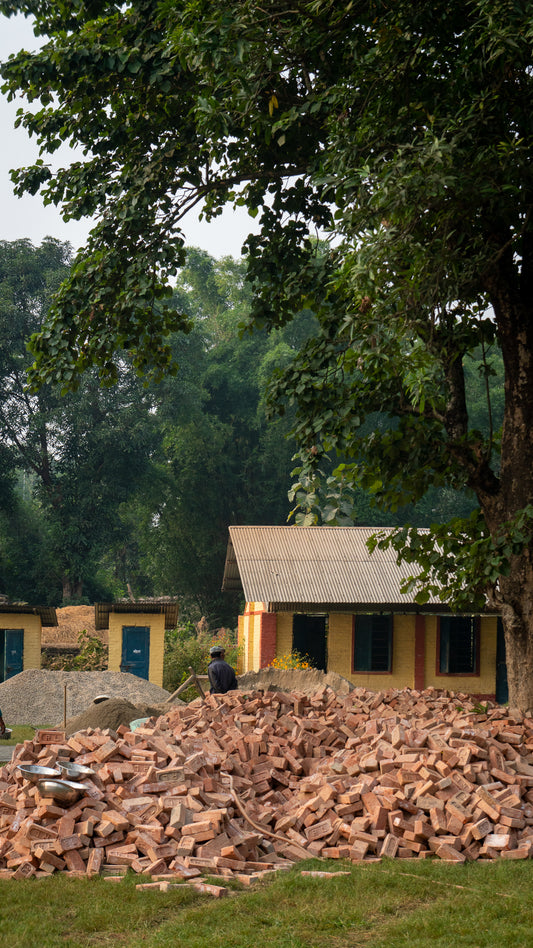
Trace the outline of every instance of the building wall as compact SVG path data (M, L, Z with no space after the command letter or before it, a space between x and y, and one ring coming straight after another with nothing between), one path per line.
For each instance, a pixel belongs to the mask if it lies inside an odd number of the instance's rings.
M348 678L352 667L352 655L353 643L352 639L353 619L352 614L330 614L329 619L328 646L328 670Z
M277 632L276 655L278 657L289 655L292 650L292 633L293 613L277 613Z
M465 692L487 697L495 695L496 683L497 616L480 616L479 667L479 674L460 676L437 673L437 640L438 618L434 616L426 616L425 654L425 687L431 687Z
M389 688L413 687L414 673L415 617L410 615L395 615L393 623L392 650L392 671L379 673L353 672L353 639L354 617L350 614L334 614L329 615L328 654L328 670L336 672L346 678L354 684L372 690L379 690Z
M275 613L263 612L260 618L260 648L259 667L261 668L270 666L274 660L276 656L277 626L277 618Z
M356 685L373 690L409 687L419 689L430 687L460 691L486 697L494 697L496 684L497 617L480 617L479 675L462 676L437 674L437 617L430 615L394 615L392 669L391 673L354 673L353 668L353 627L354 618L352 614L331 613L328 618L328 670L338 673ZM243 621L242 642L246 659L246 670L259 670L261 651L261 613L266 611L266 603L247 603ZM293 613L277 613L275 654L278 658L289 654L292 649Z
M41 635L42 629L40 616L34 615L29 616L24 616L24 633L23 666L24 670L37 668L41 668ZM12 623L9 626L4 624L3 617L0 616L1 627L6 628L10 627L15 628L19 627L18 622ZM12 621L15 617L11 616Z
M240 647L240 673L243 674L250 669L248 657L248 645L250 633L250 618L246 610L243 615L239 616L238 623L238 643ZM249 604L247 604L245 609L248 609Z
M245 619L244 615L239 615L238 619L237 642L239 650L238 660L236 670L237 675L241 675L246 671L245 652Z
M24 633L23 638L23 670L41 668L41 620L39 615L27 614L0 613L0 629L22 629Z
M162 687L163 679L164 647L164 632L165 618L164 614L122 613L109 612L109 654L108 667L110 671L120 671L122 655L122 627L149 627L150 631L149 654L149 681Z
M261 643L261 622L262 612L257 611L253 618L253 633L251 639L251 656L250 654L251 667L255 669L260 667L261 647L260 649Z
M259 669L260 665L261 649L260 635L261 629L261 616L267 612L266 604L261 602L247 602L244 614L242 617L242 630L241 627L241 622L239 617L239 643L242 647L242 672Z
M393 649L392 674L389 678L386 687L414 687L415 663L415 616L396 614L393 621Z

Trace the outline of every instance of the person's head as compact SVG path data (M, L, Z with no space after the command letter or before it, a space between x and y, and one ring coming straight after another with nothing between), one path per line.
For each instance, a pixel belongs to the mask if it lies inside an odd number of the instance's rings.
M218 658L223 659L225 654L225 649L220 646L214 646L210 648L209 654L212 659Z

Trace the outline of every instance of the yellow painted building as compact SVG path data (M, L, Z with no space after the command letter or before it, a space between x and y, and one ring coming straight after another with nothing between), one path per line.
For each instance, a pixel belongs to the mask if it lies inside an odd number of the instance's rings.
M57 617L55 608L43 606L31 606L1 603L0 608L0 683L27 669L41 668L41 639L43 626L57 626Z
M497 691L497 660L498 620L493 616L477 616L473 646L466 657L459 658L467 672L457 673L446 670L440 642L439 627L441 618L448 620L455 617L434 615L390 614L392 627L390 659L382 659L388 666L378 671L355 667L355 641L358 615L332 612L325 616L325 648L326 660L322 666L325 671L337 673L358 686L373 690L408 687L419 690L426 688L447 689L476 695L481 699L495 699ZM308 618L300 613L280 612L276 614L262 613L257 610L258 602L247 604L243 617L239 617L239 638L243 659L240 673L265 667L275 658L281 659L295 650L308 655L315 666L314 657L301 648L295 649L294 636L294 618ZM271 626L275 623L274 644L270 635L271 651L266 655L262 624L268 617ZM259 655L269 660L261 661Z
M98 630L109 629L109 650L108 667L110 671L119 671L136 675L162 687L163 681L164 651L164 630L176 628L178 618L178 604L172 600L144 600L136 603L125 601L95 605L95 628Z
M340 674L355 685L374 690L409 687L420 691L429 687L469 693L483 699L507 700L506 672L501 625L496 614L453 614L435 598L422 607L415 603L413 595L401 592L408 567L399 568L392 550L369 553L365 543L373 530L368 528L231 527L223 589L242 589L248 603L239 619L239 641L242 658L241 672L263 668L294 651L308 656L313 666Z

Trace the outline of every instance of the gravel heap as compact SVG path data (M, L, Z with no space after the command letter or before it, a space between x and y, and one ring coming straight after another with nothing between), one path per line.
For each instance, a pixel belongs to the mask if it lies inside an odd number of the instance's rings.
M124 699L138 708L158 706L169 698L169 692L162 688L128 673L105 671L98 672L56 671L37 669L29 669L0 684L0 707L7 725L22 724L37 726L62 726L64 711L64 686L67 685L67 720L87 711L96 696L104 694L115 699ZM273 690L284 692L296 691L310 696L326 685L338 695L346 695L354 689L353 684L338 674L314 670L281 670L270 668L255 672L249 672L238 677L239 689L244 691ZM136 716L151 716L148 710L147 715L141 714Z
M316 669L284 669L266 668L257 672L251 671L239 676L238 681L239 689L252 691L267 690L274 690L287 693L292 692L299 692L308 696L312 695L324 687L328 687L338 695L347 695L354 689L354 685L339 674L334 672L327 673Z
M37 669L29 669L0 684L0 707L7 725L22 724L37 726L56 726L62 723L64 712L64 686L67 686L66 717L71 718L85 711L97 696L104 694L112 698L123 698L135 705L157 705L169 698L169 691L132 674L107 671L80 672L72 671L53 671Z

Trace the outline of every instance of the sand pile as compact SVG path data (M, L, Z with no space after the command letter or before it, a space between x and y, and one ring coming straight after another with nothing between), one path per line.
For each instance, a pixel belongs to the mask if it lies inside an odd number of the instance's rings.
M138 706L125 699L118 698L110 698L104 701L93 703L82 713L67 720L65 729L68 736L80 731L84 731L90 728L104 730L108 729L115 730L122 725L129 726L132 721L141 718L159 717L164 711L168 711L169 705L160 704L156 706L143 703Z
M256 672L250 671L238 677L239 690L275 690L283 692L299 692L309 696L326 686L339 695L347 695L355 686L339 674L331 672L327 673L316 669L303 670L266 668Z

